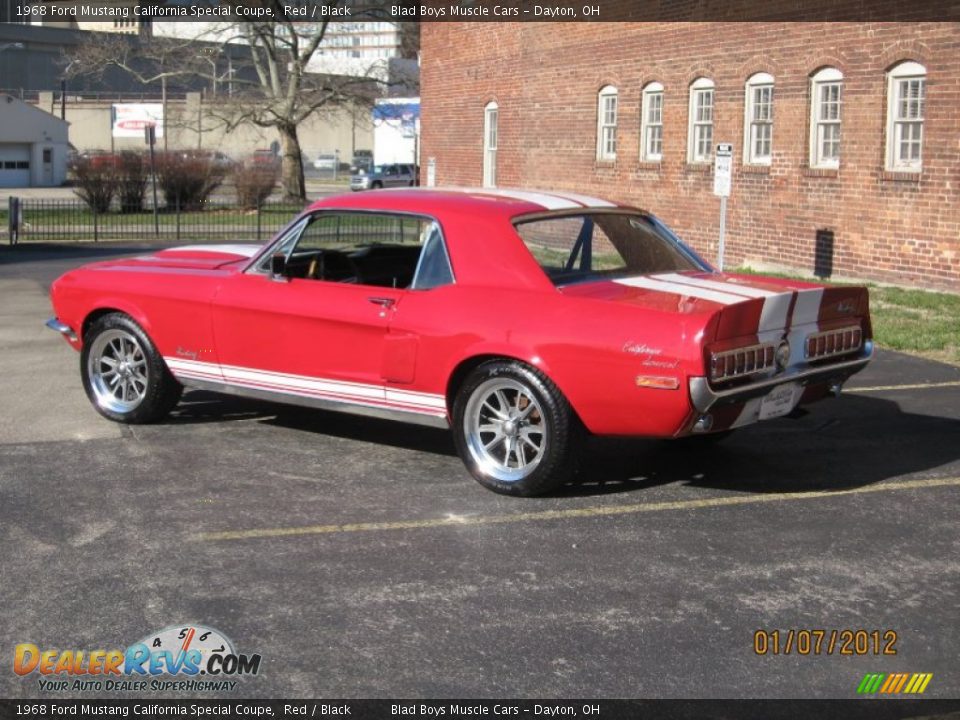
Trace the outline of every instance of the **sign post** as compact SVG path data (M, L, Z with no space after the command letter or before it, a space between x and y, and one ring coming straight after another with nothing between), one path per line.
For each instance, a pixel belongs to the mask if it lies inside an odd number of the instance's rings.
M718 247L718 257L717 264L720 271L724 270L724 257L726 210L727 199L731 191L732 165L733 146L729 143L720 143L716 145L714 172L714 186L713 191L715 195L720 197L720 221Z
M155 158L156 126L152 124L149 124L144 127L145 142L149 147L153 197L153 210L155 229L155 235L159 236L158 204L156 179Z

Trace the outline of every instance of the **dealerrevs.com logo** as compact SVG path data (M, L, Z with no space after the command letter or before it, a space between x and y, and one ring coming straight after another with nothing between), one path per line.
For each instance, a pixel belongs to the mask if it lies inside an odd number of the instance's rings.
M74 650L42 649L31 642L16 645L14 656L14 672L21 676L37 676L39 690L47 692L90 691L113 692L176 691L229 691L235 689L238 677L258 675L261 659L260 654L239 654L228 638L215 629L199 625L186 626L171 626L147 636L123 650Z

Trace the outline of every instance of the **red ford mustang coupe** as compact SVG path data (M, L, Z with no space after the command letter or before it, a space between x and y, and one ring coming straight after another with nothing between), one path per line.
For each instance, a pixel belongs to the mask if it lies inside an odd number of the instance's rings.
M872 349L867 289L717 273L648 212L570 193L499 190L405 189L327 198L312 205L265 246L206 245L164 250L152 255L90 264L61 276L51 288L55 317L47 323L81 353L81 378L91 402L104 417L130 424L163 419L188 387L450 427L461 458L479 483L496 492L528 496L554 489L575 474L586 434L659 437L720 436L737 427L790 414L796 406L839 391L842 383L868 363Z

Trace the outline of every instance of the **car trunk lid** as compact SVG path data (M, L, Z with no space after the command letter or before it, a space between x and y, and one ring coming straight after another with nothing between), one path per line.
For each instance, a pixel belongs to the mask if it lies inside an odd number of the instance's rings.
M868 317L868 291L862 287L825 287L800 281L708 272L685 272L681 273L663 273L575 284L562 287L560 291L567 295L627 303L655 310L688 314L706 314L712 316L712 330L704 340L726 344L743 344L751 341L770 342L787 339L802 352L805 336L821 329L860 324L869 338L869 330L864 319Z

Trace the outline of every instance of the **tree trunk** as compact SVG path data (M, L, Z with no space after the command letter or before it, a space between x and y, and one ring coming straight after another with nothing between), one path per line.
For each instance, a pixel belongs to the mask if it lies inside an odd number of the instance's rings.
M281 155L282 159L281 172L281 178L285 199L306 202L306 195L304 173L302 162L301 150L298 138L296 124L278 126L281 142Z

